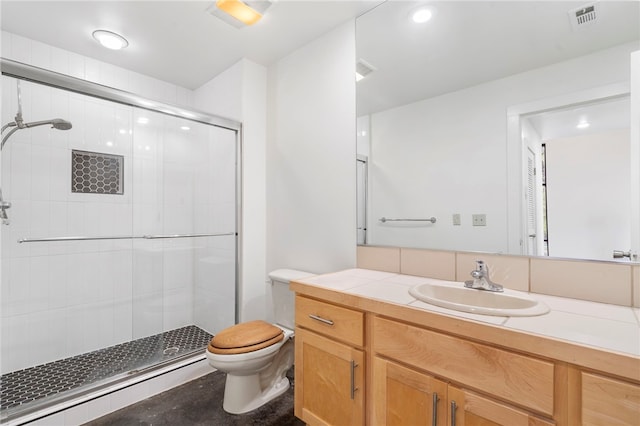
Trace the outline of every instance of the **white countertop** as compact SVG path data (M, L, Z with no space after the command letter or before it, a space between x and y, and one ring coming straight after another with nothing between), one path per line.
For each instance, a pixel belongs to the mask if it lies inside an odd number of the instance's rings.
M463 286L462 283L363 269L351 269L297 280L297 282L391 303L410 306L442 314L495 325L608 350L629 354L640 357L640 309L552 296L508 290L512 293L524 294L548 304L550 312L544 315L528 317L510 317L481 315L457 311L425 303L414 298L408 291L414 285L425 283L446 283Z

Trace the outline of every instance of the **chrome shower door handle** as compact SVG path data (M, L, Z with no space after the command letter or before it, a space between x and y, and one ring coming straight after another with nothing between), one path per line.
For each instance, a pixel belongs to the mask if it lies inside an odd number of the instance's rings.
M11 203L3 200L1 189L0 192L0 220L1 218L3 224L8 225L9 221L8 216L6 210L10 208L11 207Z

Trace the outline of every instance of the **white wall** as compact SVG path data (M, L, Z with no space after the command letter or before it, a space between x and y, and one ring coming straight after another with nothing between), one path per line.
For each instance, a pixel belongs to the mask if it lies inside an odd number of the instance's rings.
M630 244L630 191L629 130L622 130L601 134L555 139L546 142L547 208L549 236L549 256L591 259L611 259L613 250L627 251Z
M2 30L1 51L2 57L64 74L137 94L146 98L176 105L192 106L192 91L151 77L52 46L11 33Z
M510 106L604 85L629 81L629 54L636 46L634 42L586 56L374 114L371 120L370 192L369 239L370 243L415 247L503 252L508 250L507 197L507 110ZM378 219L383 216L422 217L436 216L439 221L432 226L381 225ZM487 213L487 227L471 227L471 214ZM453 213L461 213L462 226L452 226Z
M356 242L355 145L356 124L355 115L355 33L354 22L350 22L335 29L282 59L269 68L269 88L267 170L267 264L269 269L292 268L318 273L353 267L355 263Z
M240 321L266 318L268 305L264 302L268 293L267 274L265 263L266 237L266 112L267 72L266 68L244 58L194 92L194 105L198 108L243 122L242 173L242 225L240 285L239 316Z

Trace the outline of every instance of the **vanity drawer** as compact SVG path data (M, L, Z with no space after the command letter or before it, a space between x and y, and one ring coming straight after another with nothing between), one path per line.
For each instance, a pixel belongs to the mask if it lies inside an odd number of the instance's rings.
M364 338L364 313L350 309L296 295L295 311L296 325L324 334L332 338L344 341L357 346L363 346Z
M374 321L373 334L373 348L376 353L399 361L447 379L512 402L549 416L553 416L554 384L554 367L553 363L518 354L394 321L376 317Z

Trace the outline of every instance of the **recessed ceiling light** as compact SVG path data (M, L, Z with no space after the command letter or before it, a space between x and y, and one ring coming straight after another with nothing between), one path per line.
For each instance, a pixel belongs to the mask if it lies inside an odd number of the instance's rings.
M104 30L97 30L92 33L94 39L100 43L103 46L109 49L115 50L119 50L125 48L129 45L128 41L120 35L110 31Z
M179 128L186 131L190 130L190 127L188 126L182 126Z
M585 129L589 127L590 125L590 123L586 121L581 121L580 123L576 125L576 128L579 129Z
M411 12L411 20L415 23L419 23L419 24L428 22L433 17L435 13L435 9L431 7L421 7Z

